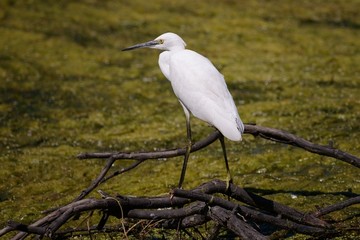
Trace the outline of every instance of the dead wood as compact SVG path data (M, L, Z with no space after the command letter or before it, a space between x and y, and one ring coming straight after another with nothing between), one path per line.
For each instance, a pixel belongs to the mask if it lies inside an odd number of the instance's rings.
M123 196L105 197L102 199L85 199L73 202L56 210L33 224L27 225L21 223L9 222L8 227L13 231L17 230L22 232L12 239L21 239L28 234L43 235L54 238L58 238L60 233L56 233L60 228L72 218L82 213L96 210L100 210L104 217L100 220L96 229L99 230L103 229L109 216L113 216L117 218L145 219L154 221L167 220L171 220L171 223L165 221L157 224L157 227L161 227L177 229L184 229L208 222L210 219L224 226L237 235L245 239L263 239L267 238L256 229L257 224L262 223L270 224L280 229L285 229L300 233L317 236L337 233L332 226L319 219L312 216L309 221L298 219L295 221L290 212L300 215L306 220L306 214L285 206L276 209L262 208L259 204L266 199L256 195L252 199L253 205L259 206L256 208L240 205L238 201L233 201L220 197L215 196L216 194L226 192L226 183L219 180L214 180L191 190L174 189L170 195L159 197L133 197ZM235 196L232 189L225 194L229 197ZM269 200L265 200L274 205L282 206L280 204ZM238 192L238 187L232 184L231 188Z
M114 232L128 234L124 229L132 229L138 224L133 221L145 222L153 228L172 229L185 234L193 238L192 234L199 234L202 238L215 239L225 229L234 235L239 236L243 239L266 239L280 231L305 234L318 237L334 236L341 233L341 229L321 218L331 213L359 203L360 197L356 194L351 198L317 210L311 213L305 213L290 207L263 197L233 184L226 188L226 183L219 180L213 180L203 184L192 190L173 189L169 195L158 197L134 197L108 194L100 191L101 199L84 198L100 185L118 175L131 170L150 159L178 157L186 152L183 148L158 151L143 152L82 153L77 157L81 159L97 158L106 159L105 166L94 181L76 198L70 203L47 211L45 216L29 224L9 221L7 226L0 230L0 237L14 231L19 232L12 239L23 239L29 236L47 236L51 238L66 238L78 234L91 234L103 232ZM245 133L273 141L298 147L310 152L340 160L350 164L355 167L360 167L360 158L330 146L318 145L298 137L285 131L253 125L245 125ZM85 228L69 227L64 230L64 225L83 217L87 215L91 217L94 211L100 212L102 216L96 226L89 226ZM191 151L197 151L211 144L221 135L216 131L209 136L193 145ZM123 159L130 159L134 161L131 165L114 173L107 175L114 162ZM128 221L119 226L108 225L108 220L113 217ZM211 226L207 231L209 235L199 232L198 227L205 224ZM259 226L264 224L272 227L271 233L263 231ZM358 228L351 230L359 232ZM192 229L193 233L187 229Z

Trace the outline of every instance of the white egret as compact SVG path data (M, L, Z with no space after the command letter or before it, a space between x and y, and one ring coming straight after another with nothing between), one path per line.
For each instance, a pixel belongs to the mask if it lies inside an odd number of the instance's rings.
M183 108L186 117L187 135L188 142L184 159L181 175L178 185L180 189L184 180L187 164L192 144L190 120L190 114L208 123L218 129L222 135L220 139L226 166L228 183L232 180L228 164L224 140L224 136L233 141L239 141L243 138L241 136L244 130L244 126L240 118L232 97L229 92L223 76L207 58L193 51L185 49L186 44L181 37L173 33L165 33L151 41L142 43L123 49L123 51L131 50L139 48L150 48L162 50L160 54L158 63L163 74L171 83L174 92Z

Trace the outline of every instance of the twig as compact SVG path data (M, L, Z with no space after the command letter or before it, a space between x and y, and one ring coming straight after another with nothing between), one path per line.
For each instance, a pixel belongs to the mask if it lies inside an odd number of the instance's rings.
M294 135L285 131L256 125L245 125L245 133L247 133L267 139L272 141L279 142L299 147L316 154L327 156L337 159L341 160L359 168L360 166L360 158L332 147L328 146L318 145L310 142Z
M107 173L110 169L116 160L115 158L109 157L104 167L101 171L99 175L92 183L89 187L82 191L80 195L73 200L73 202L78 201L82 199L86 196L93 190L98 186L105 177Z
M82 199L86 196L99 185L118 175L131 170L136 167L142 163L146 160L150 159L163 158L167 158L179 156L184 154L187 148L179 148L181 149L176 149L160 151L148 152L136 152L128 153L124 152L110 153L82 153L78 155L78 159L99 158L108 158L107 163L102 170L97 178L93 181L91 185L81 192L81 194L73 200L76 201ZM108 172L115 161L120 159L129 159L138 160L134 162L134 163L127 167L115 172L111 176L106 177L107 172ZM207 146L215 141L220 135L220 134L217 130L210 135L206 138L202 140L195 143L192 147L191 152L197 151Z
M177 149L163 150L148 152L118 152L96 153L82 153L77 156L79 159L102 158L109 158L111 157L115 159L126 159L145 160L149 159L170 158L184 155L186 151L186 148L179 148ZM197 151L209 145L218 139L220 132L216 131L211 133L208 137L201 140L192 145L191 152Z
M360 202L360 196L356 196L358 197L351 198L341 202L334 204L330 206L325 207L321 209L319 209L312 214L313 216L318 217L328 214L332 212L340 210L352 205L359 204Z

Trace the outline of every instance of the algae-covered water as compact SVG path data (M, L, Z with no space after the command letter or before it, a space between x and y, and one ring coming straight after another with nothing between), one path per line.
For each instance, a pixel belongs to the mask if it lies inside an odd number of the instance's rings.
M104 164L103 160L77 160L76 155L82 152L125 151L149 150L182 147L186 144L185 116L169 85L157 66L158 51L145 49L129 52L120 52L122 48L152 39L167 31L178 33L187 43L188 47L208 57L224 75L243 121L285 130L319 144L332 142L334 146L360 157L360 1L323 0L311 1L187 1L141 0L102 1L98 0L68 1L8 1L0 1L0 227L5 226L7 219L29 222L41 216L40 211L69 202L91 183ZM360 194L359 170L337 160L310 154L298 149L245 135L241 143L227 142L229 159L235 183L271 198L305 211L346 199L352 193ZM101 189L113 194L152 195L166 193L177 184L182 163L182 157L148 161L137 168L102 185ZM184 187L189 188L214 178L226 179L226 175L220 144L216 143L191 155ZM194 140L199 140L214 130L194 118L192 127ZM359 214L359 207L354 207L333 215L335 219L345 219ZM114 169L120 169L130 161L116 163ZM349 224L356 225L360 218L351 218Z

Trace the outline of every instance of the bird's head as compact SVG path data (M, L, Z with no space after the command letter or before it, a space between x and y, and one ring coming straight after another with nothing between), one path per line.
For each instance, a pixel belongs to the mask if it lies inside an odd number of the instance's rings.
M143 43L137 44L133 46L128 47L122 50L122 51L126 51L135 49L140 48L151 48L168 51L179 49L184 49L186 45L186 44L181 37L174 33L172 33L168 32L161 35L153 40Z

